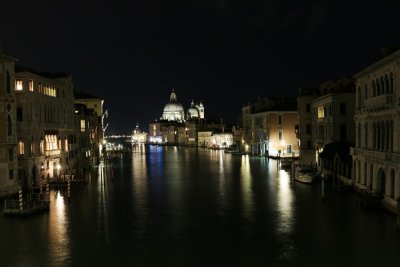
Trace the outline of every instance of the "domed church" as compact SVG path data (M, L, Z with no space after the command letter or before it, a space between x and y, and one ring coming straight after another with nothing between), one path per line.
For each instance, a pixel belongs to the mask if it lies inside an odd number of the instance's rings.
M176 94L173 89L171 94L170 97L170 101L165 105L161 119L163 120L172 121L183 122L185 121L184 110L182 105L178 102Z
M161 119L162 120L181 122L185 122L185 114L183 106L178 102L176 93L175 92L173 88L170 97L170 101L165 105ZM195 104L192 99L191 106L187 112L187 119L189 120L195 118L205 119L204 118L204 105L200 102L199 104Z

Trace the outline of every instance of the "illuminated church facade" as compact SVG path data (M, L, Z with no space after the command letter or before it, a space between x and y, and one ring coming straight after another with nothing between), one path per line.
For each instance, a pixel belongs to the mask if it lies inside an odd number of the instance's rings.
M160 120L183 123L185 121L197 118L200 119L205 119L205 110L204 106L201 101L199 104L195 104L193 100L192 100L190 108L187 110L186 117L182 104L178 101L176 93L173 88L170 98L169 102L165 105L162 116L161 116Z

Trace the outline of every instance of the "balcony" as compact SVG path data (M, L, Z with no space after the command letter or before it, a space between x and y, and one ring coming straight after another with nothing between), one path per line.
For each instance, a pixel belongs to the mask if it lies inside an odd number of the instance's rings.
M354 156L357 155L362 155L369 159L375 160L386 161L396 160L400 160L400 155L396 153L384 151L378 151L360 148L356 148L355 150L354 148Z
M394 98L393 94L386 94L368 99L366 99L364 103L365 109L370 110L378 110L390 108L392 107L394 102Z
M56 149L54 150L47 150L43 151L45 152L45 157L48 158L55 157L59 157L61 155L61 151L60 149Z

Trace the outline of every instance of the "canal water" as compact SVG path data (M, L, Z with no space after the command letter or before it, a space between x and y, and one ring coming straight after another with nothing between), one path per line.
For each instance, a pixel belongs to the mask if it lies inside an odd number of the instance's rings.
M110 165L94 169L89 185L73 187L71 201L67 201L66 192L54 190L50 193L51 201L49 213L39 214L26 218L5 218L0 215L0 266L400 266L400 234L396 229L395 217L387 212L367 209L360 206L352 192L340 192L327 185L325 201L321 202L319 185L312 186L291 181L289 173L277 167L277 161L264 158L226 154L222 151L192 148L162 147L138 147L130 154L115 158Z

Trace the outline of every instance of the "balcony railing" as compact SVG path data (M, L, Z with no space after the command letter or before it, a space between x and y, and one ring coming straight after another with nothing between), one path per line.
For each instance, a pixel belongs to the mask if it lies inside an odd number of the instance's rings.
M60 156L61 152L61 150L60 149L57 149L53 150L45 150L45 157L49 157Z
M382 95L368 99L365 100L364 105L366 109L370 110L390 107L393 104L394 98L393 94L385 94L383 95Z
M357 148L353 151L356 152L352 155L363 155L367 158L377 160L387 161L396 160L400 160L400 156L399 154L385 151L378 151L360 148Z

